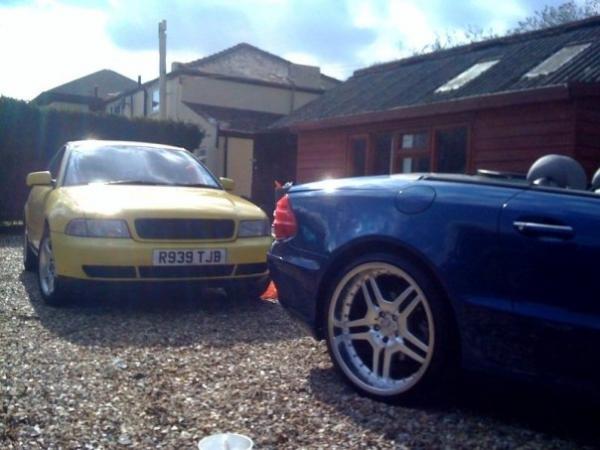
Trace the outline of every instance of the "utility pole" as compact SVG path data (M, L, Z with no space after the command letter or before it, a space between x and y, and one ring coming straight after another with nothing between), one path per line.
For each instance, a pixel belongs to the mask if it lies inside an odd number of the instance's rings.
M165 120L167 118L166 87L166 27L167 29L166 20L162 20L158 25L159 39L159 115L161 120Z

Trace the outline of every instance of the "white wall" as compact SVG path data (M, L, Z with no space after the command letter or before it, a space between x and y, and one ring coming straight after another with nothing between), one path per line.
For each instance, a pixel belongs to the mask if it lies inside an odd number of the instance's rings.
M280 114L289 114L293 98L294 110L320 95L298 91L294 92L290 89L227 80L196 76L181 76L182 101L212 105L232 108L243 109Z

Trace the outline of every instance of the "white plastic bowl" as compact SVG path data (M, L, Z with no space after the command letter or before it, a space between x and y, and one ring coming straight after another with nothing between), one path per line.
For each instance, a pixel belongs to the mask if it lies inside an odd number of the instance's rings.
M253 447L253 441L248 437L234 433L220 433L205 437L198 442L198 450L251 450Z

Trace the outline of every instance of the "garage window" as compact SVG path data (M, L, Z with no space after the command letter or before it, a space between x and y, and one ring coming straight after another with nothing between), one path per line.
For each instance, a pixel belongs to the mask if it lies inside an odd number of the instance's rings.
M352 137L350 141L349 164L349 168L350 176L363 176L367 174L367 156L368 142L366 136Z
M411 133L405 133L400 135L398 141L398 148L396 152L396 160L394 172L400 173L427 172L431 170L431 161L429 145L429 133L425 131Z
M467 131L466 127L459 127L455 128L439 130L436 133L436 145L435 151L437 164L436 171L443 173L465 173L467 162Z

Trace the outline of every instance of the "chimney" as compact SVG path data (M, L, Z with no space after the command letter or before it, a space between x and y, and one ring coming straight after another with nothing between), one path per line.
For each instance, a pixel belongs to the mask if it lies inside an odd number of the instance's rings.
M167 29L166 20L162 20L159 24L158 28L159 34L159 114L161 120L165 120L167 115L166 104L166 27Z
M94 97L97 98L98 98L99 91L99 87L97 85L95 86L94 87Z
M140 87L142 83L141 80L141 75L138 75L137 84L138 82L138 87Z

